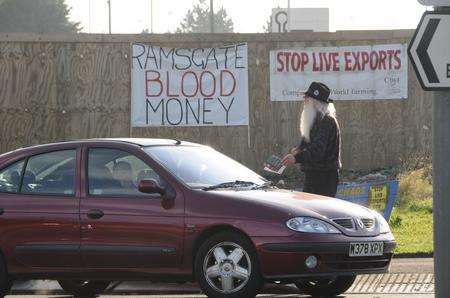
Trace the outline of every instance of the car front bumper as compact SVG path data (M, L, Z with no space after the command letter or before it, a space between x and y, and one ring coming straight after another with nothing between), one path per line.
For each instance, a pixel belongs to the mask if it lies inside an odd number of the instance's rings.
M330 236L318 237L328 241L299 241L294 237L282 237L270 242L265 239L257 245L258 256L263 277L268 280L293 280L304 277L313 277L379 273L387 272L391 261L396 244L392 234L385 234L374 237L365 237ZM349 257L350 242L384 242L383 255L378 256L354 257ZM312 269L306 268L305 261L310 256L315 256L318 261L317 266Z

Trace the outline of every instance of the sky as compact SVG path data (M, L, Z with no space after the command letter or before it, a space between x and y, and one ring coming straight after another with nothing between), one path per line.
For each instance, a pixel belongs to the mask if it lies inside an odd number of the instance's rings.
M346 30L411 29L416 27L422 14L428 8L419 4L417 0L290 0L290 6L294 8L326 7L330 8L330 31ZM112 12L112 33L140 33L145 29L158 33L174 32L186 13L198 0L111 0ZM262 32L270 16L272 8L281 7L287 7L288 0L214 0L214 9L224 7L234 23L235 32L243 33ZM82 32L91 33L108 33L108 11L107 0L65 0L71 9L70 16L72 21L80 22L83 28ZM151 22L151 7L153 7L153 22Z

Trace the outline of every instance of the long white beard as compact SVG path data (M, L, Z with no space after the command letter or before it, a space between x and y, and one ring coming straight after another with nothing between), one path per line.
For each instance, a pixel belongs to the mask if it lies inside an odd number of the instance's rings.
M310 131L314 123L315 118L317 114L317 110L311 102L305 102L303 110L301 114L300 121L300 127L299 127L301 135L307 142L310 142Z

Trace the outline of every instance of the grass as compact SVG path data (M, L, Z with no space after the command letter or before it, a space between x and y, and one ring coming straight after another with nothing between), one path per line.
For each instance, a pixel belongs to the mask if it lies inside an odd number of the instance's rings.
M407 210L395 209L391 217L390 222L392 231L396 239L398 245L396 249L396 254L429 254L433 252L433 229L432 225L433 221L433 214L427 210L432 208L432 203L430 199L424 207L424 209L418 210Z
M429 254L433 253L433 219L432 196L432 189L431 166L426 166L420 169L410 171L399 175L400 181L397 204L390 218L390 225L397 242L396 254Z

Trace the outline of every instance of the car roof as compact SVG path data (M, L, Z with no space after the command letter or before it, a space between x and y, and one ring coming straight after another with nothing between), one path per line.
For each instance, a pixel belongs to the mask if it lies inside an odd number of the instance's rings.
M148 146L175 145L186 145L203 146L203 145L195 143L173 139L150 138L96 138L92 139L84 139L78 141L85 142L100 142L104 141L111 142L118 142L129 143L144 147Z
M200 144L184 141L176 139L170 139L148 138L92 138L90 139L81 139L69 140L57 142L42 144L31 145L23 147L24 148L40 147L56 145L62 144L85 143L95 143L99 142L118 143L125 143L137 145L142 147L151 146L157 146L180 145L205 146Z
M206 147L203 145L199 144L185 141L181 141L176 139L169 139L147 138L93 138L91 139L86 139L70 140L58 142L35 145L31 145L16 149L12 151L6 152L0 155L0 160L16 154L20 152L24 152L32 151L39 148L45 148L58 147L58 145L65 145L85 143L97 143L101 142L110 143L126 143L135 145L143 147L154 146L169 146L186 145L191 146Z

